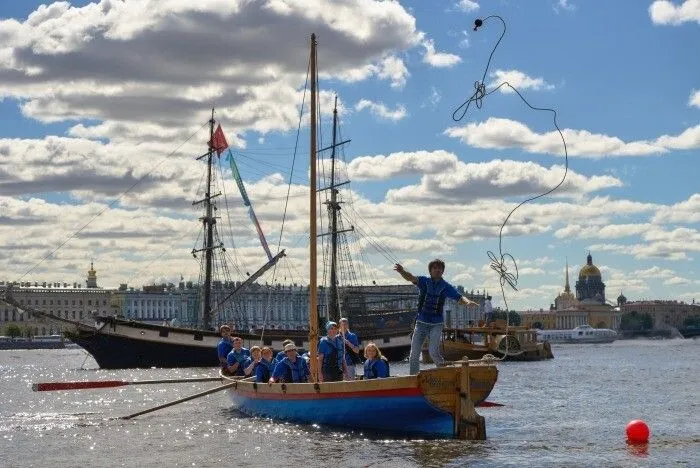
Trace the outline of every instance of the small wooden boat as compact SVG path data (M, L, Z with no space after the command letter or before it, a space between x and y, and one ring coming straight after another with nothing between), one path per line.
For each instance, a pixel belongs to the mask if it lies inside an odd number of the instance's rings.
M537 330L521 327L506 327L504 322L500 320L488 326L461 328L444 328L442 337L441 350L443 357L447 360L458 360L465 357L469 359L481 359L488 354L500 359L516 361L534 361L554 358L550 344L546 342L537 342ZM432 362L427 349L423 349L423 362Z
M461 420L478 428L477 421L472 420L476 414L473 407L487 398L497 380L498 369L489 363L466 363L461 366L436 368L422 371L417 375L341 382L290 384L276 383L272 384L238 381L238 385L227 390L235 407L246 414L308 424L324 424L361 430L368 430L429 437L460 437ZM485 438L485 431L481 438L476 433L466 439ZM221 377L233 383L233 377Z
M246 414L309 424L324 424L362 430L370 430L433 437L456 437L466 439L485 439L484 418L476 413L474 404L483 401L490 393L497 379L498 372L494 364L463 361L458 365L421 371L418 375L393 377L378 379L320 383L317 357L318 335L317 290L317 253L316 160L317 156L316 125L317 92L316 87L316 40L312 34L310 64L310 118L309 237L310 241L309 260L309 327L310 383L259 383L222 376L232 385L227 391L235 407Z

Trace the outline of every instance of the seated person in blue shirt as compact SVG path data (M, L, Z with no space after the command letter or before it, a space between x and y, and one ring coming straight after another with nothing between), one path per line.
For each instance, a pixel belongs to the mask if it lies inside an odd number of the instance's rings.
M360 354L359 339L357 335L349 330L349 322L347 318L342 318L339 320L340 330L340 336L345 346L344 353L345 362L344 367L344 380L354 381L356 377L356 369L355 365L361 363Z
M389 365L387 360L381 353L375 343L370 342L365 346L364 353L366 360L364 364L364 379L384 378L389 377Z
M230 335L231 333L231 329L229 325L222 325L220 328L221 339L217 346L218 361L221 367L225 369L228 365L227 360L228 353L232 350L233 346L232 340Z
M244 371L244 375L247 377L255 375L255 369L259 363L261 359L261 348L258 346L254 346L250 348L250 356L244 361L243 365Z
M233 348L227 356L227 363L228 365L227 370L230 375L239 376L244 376L244 365L246 360L250 355L249 349L242 347L243 341L240 337L233 337Z
M294 344L293 340L289 339L285 339L282 343L282 351L279 351L275 357L273 361L273 365L274 363L275 365L285 357L285 353L284 349L287 344Z
M335 322L329 321L326 326L327 332L327 336L321 338L318 345L318 363L320 371L319 378L319 382L328 382L343 381L344 359L344 343L338 333L338 326Z
M258 364L255 369L256 382L263 382L267 383L271 377L274 367L272 361L273 354L272 349L268 347L263 347L261 353L261 358Z
M272 375L269 380L270 383L307 383L309 376L309 369L305 360L298 355L296 347L293 342L285 346L284 351L287 356L275 365Z

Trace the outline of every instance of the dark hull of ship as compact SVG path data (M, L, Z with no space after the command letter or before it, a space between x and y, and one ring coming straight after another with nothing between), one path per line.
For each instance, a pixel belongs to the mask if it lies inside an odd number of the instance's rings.
M91 354L101 368L108 369L147 368L156 367L163 368L214 367L218 365L216 346L221 338L214 332L210 332L157 325L111 318L104 318L102 323L95 327L79 324L75 330L65 332L66 336ZM300 330L291 331L271 330L263 335L246 333L234 333L242 338L246 347L257 345L270 346L277 352L282 349L282 341L289 338L301 349L308 348L307 332ZM374 333L363 340L363 344L374 340L389 360L404 360L410 349L410 339L408 332L404 333L393 331L386 334Z

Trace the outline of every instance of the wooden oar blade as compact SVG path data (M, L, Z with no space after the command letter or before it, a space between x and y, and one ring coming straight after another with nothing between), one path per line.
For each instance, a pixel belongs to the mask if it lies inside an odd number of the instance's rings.
M76 390L88 389L107 388L129 385L130 382L114 380L112 381L107 380L103 381L94 381L72 382L58 382L36 383L32 384L32 390L36 392L45 391Z
M481 407L502 407L506 405L494 402L487 401L483 401L476 406Z

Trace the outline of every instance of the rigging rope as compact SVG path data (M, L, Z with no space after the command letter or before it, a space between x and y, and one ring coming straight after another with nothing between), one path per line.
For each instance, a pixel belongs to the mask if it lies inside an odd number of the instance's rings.
M489 19L499 19L503 25L503 30L498 40L491 51L481 80L474 83L474 93L453 112L452 119L457 122L465 117L472 102L480 110L483 105L483 100L504 86L510 87L531 110L553 113L553 124L560 136L563 144L565 160L565 166L564 173L560 181L548 191L526 199L519 203L508 213L499 230L499 243L498 256L492 251L486 251L490 261L490 268L498 274L506 315L506 323L509 323L509 308L504 287L507 283L512 289L517 291L518 274L517 263L511 254L503 251L503 231L511 216L522 206L527 203L549 195L560 187L565 181L568 171L568 152L565 138L557 122L557 113L555 109L538 107L531 105L520 92L520 91L505 80L487 92L485 81L491 61L495 52L506 33L507 27L503 18L497 15L492 15L482 19L475 20L474 32ZM511 262L515 271L509 272L506 262Z
M286 217L294 172L295 163L299 142L301 127L303 119L303 113L309 77L311 71L310 68L311 64L309 59L307 66L307 72L305 80L301 106L300 106L298 126L296 136L293 154L292 165L290 173L282 220L276 254L279 254L283 237ZM264 314L263 325L260 337L260 345L262 346L266 326L270 311L269 306L271 299L271 288L268 292L268 298ZM274 285L274 281L277 269L277 263L273 267L272 282Z

